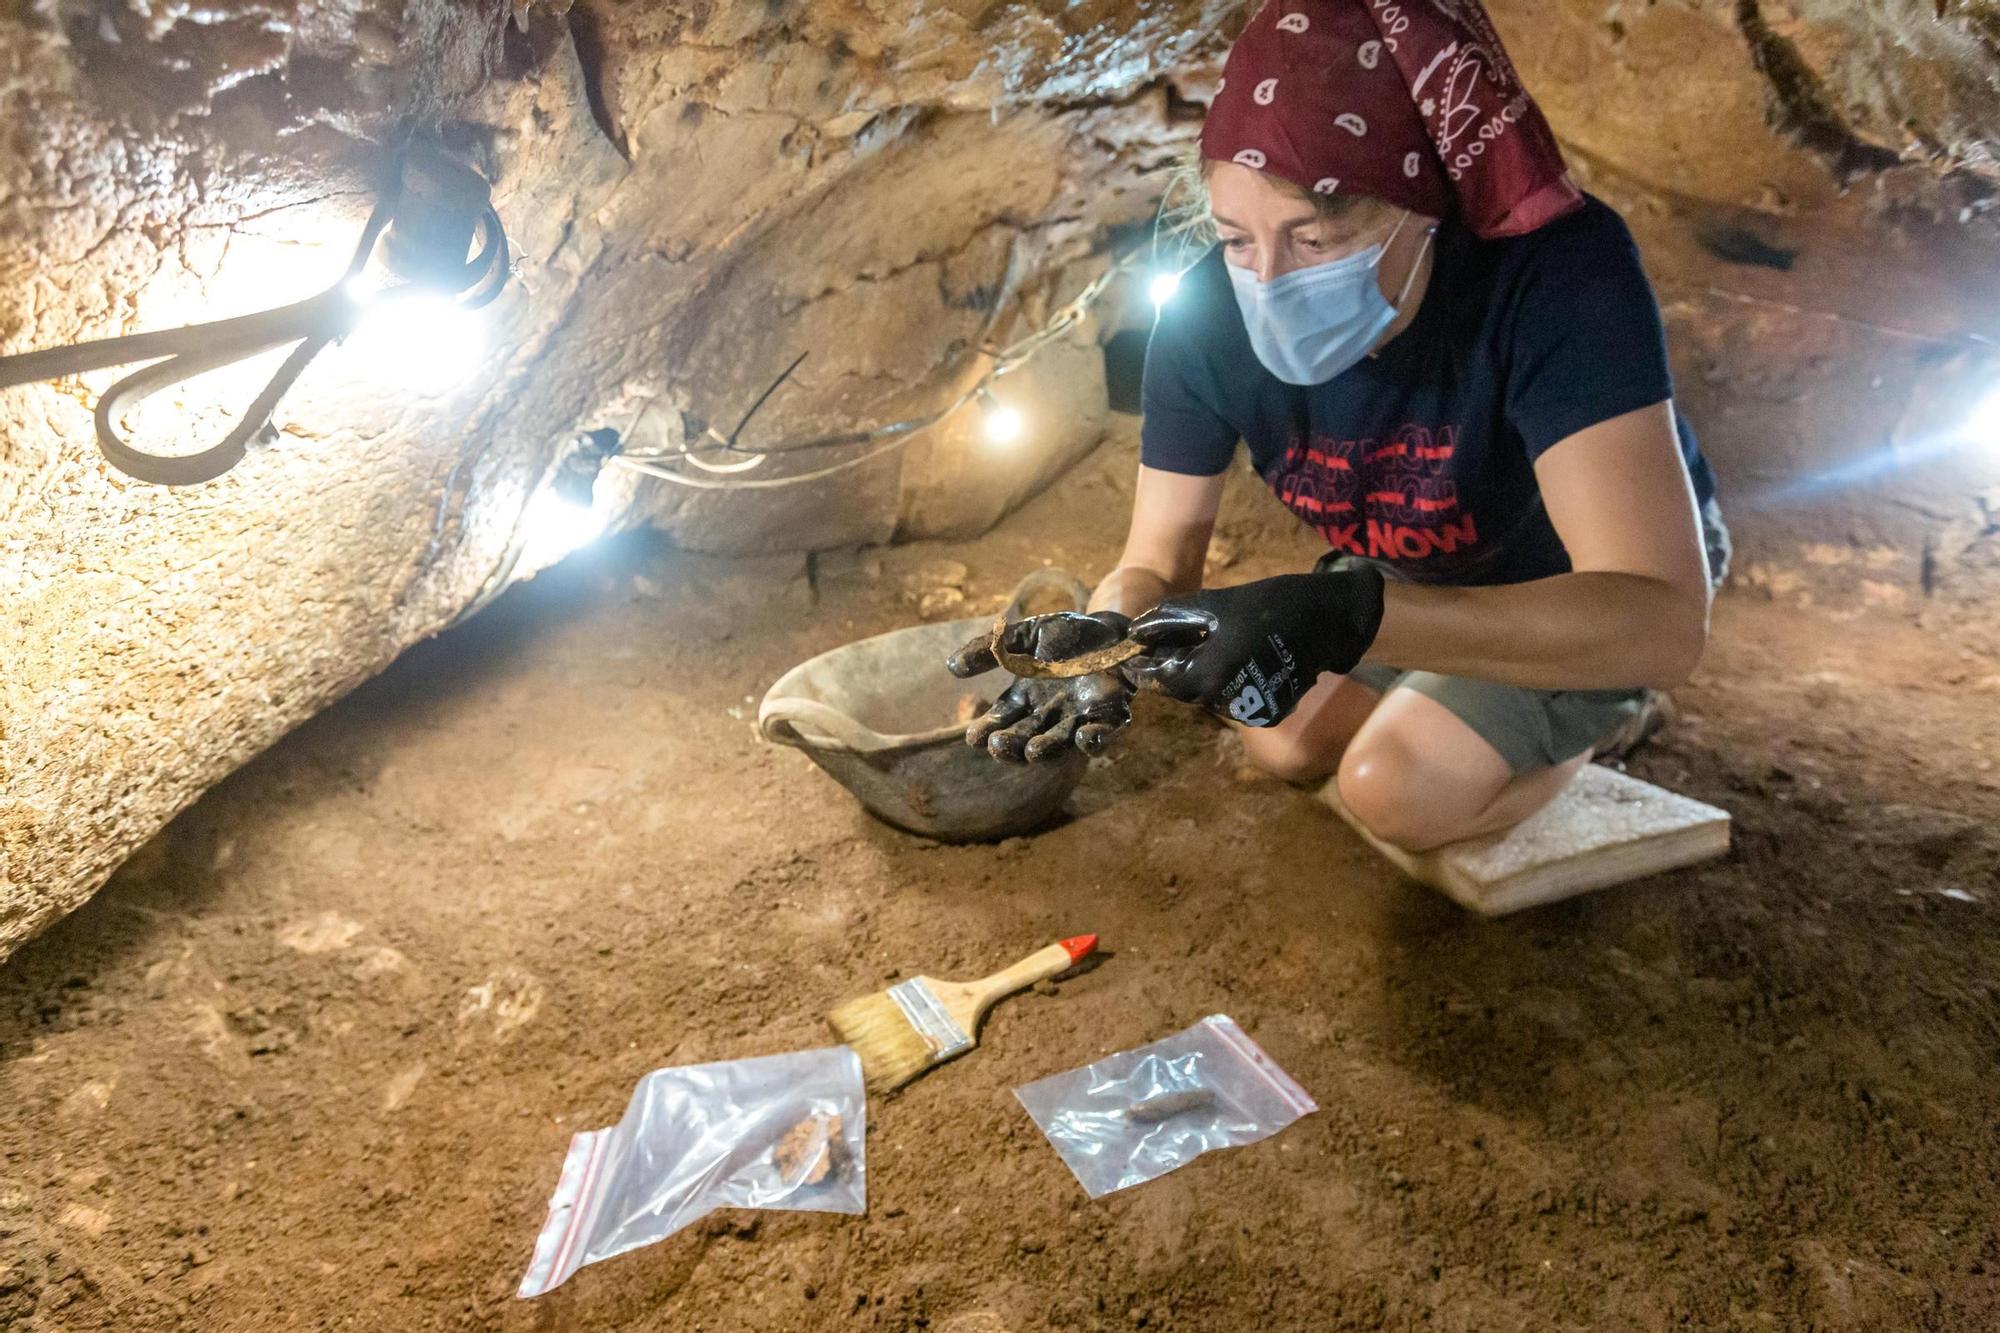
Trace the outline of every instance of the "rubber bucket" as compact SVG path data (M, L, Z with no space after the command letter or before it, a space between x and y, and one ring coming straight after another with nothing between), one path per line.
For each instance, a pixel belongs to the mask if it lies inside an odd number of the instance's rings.
M969 694L987 702L1008 678L998 672L966 682L954 677L943 667L947 655L990 626L990 617L974 617L894 631L840 647L794 667L773 684L759 707L758 724L766 740L799 748L880 820L909 832L949 842L994 841L1039 827L1059 810L1082 777L1086 758L1071 746L1062 758L1029 765L1004 763L965 743L961 703ZM1050 588L1066 593L1077 610L1085 606L1088 590L1066 571L1047 569L1033 572L1016 587L1009 608L1010 620L1029 597Z

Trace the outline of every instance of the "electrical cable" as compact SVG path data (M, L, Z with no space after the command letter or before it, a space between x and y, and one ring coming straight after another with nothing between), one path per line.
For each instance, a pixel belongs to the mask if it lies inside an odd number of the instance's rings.
M720 436L709 426L705 435L715 441L719 449L726 452L737 451L737 442L743 431L761 408L806 358L809 353L801 352L752 403L727 437ZM732 463L707 463L701 459L697 451L686 454L686 461L705 471L721 474L732 474L748 471L762 464L767 455L759 452Z
M1879 334L1932 345L1966 350L1972 348L1988 351L2000 349L2000 340L1988 335L1969 331L1954 335L1931 334L1884 324L1839 312L1798 305L1710 284L1690 283L1667 279L1660 284L1663 288L1704 295L1732 302L1864 329Z
M732 434L723 437L711 428L703 434L708 446L619 454L608 462L689 489L713 491L773 489L813 482L866 464L911 442L913 436L938 424L987 392L991 384L1073 327L1119 275L1134 266L1143 254L1161 254L1161 229L1166 224L1171 235L1201 239L1197 229L1184 221L1165 224L1178 179L1170 180L1156 211L1150 245L1138 247L1121 256L1042 326L1006 347L983 349L993 362L971 386L943 407L923 415L878 426L778 443L749 450L737 443L747 421L804 358L803 353L761 394ZM1973 332L1954 337L1917 333L1830 311L1816 310L1715 287L1662 283L1711 296L1869 329L1875 332L1941 346L1988 349L1996 347L1995 339ZM739 476L780 455L880 442L878 447L828 466L773 478L751 478ZM680 461L721 477L694 477L666 465ZM722 452L745 455L730 463L710 463L697 455ZM1178 273L1190 243L1184 242L1167 270ZM634 427L652 405L651 399L634 418Z
M652 461L621 455L608 461L639 473L671 482L688 489L718 491L774 489L816 481L860 466L907 443L904 439L891 439L860 455L812 471L771 478L748 478L724 480L689 476L669 470Z
M1120 275L1135 266L1148 249L1141 245L1118 258L1037 329L1002 347L982 349L992 362L970 386L937 410L887 424L746 449L737 440L748 421L804 359L803 353L762 393L727 438L710 429L703 438L713 442L709 447L621 453L607 462L690 489L716 491L774 489L813 482L858 467L911 442L914 436L950 417L989 390L991 385L1076 326ZM772 478L727 477L696 477L664 465L683 461L710 473L741 474L781 455L873 443L878 447L821 468ZM707 463L695 455L718 452L744 454L745 458L726 464ZM649 401L634 418L633 427L652 405Z
M754 400L727 436L708 426L699 437L704 443L665 451L612 453L598 465L611 464L694 491L770 490L811 483L865 465L910 442L916 434L937 424L988 392L988 386L1075 326L1122 272L1134 266L1145 251L1143 246L1121 256L1035 331L1001 348L982 347L993 363L969 386L938 410L901 421L751 450L738 443L749 423L806 358L807 352L795 357ZM527 500L499 560L470 602L449 623L456 627L494 602L511 584L527 544L527 505L557 476L572 451L559 451L526 494ZM807 472L771 477L741 477L779 454L872 443L876 446L857 455ZM603 431L614 451L621 440L629 440L658 399L649 396L621 432ZM710 475L697 477L668 466L682 461ZM742 454L730 462L710 462L700 454ZM986 329L990 330L999 316L997 307L987 315ZM1157 218L1152 242L1157 250Z

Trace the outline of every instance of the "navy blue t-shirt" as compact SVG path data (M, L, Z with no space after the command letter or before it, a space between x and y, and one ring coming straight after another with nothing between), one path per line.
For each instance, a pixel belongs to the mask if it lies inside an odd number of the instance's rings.
M1382 561L1397 575L1420 582L1471 585L1518 583L1570 571L1569 558L1545 511L1532 465L1542 452L1584 428L1672 397L1661 315L1629 231L1615 211L1589 196L1583 208L1522 237L1483 242L1449 219L1438 229L1433 272L1416 319L1377 353L1323 384L1298 388L1277 379L1254 356L1218 245L1190 269L1159 319L1148 347L1142 395L1142 463L1155 469L1204 476L1223 472L1241 438L1255 467L1286 505L1324 536L1334 550ZM1713 479L1685 421L1676 416L1683 453L1699 502L1713 496Z

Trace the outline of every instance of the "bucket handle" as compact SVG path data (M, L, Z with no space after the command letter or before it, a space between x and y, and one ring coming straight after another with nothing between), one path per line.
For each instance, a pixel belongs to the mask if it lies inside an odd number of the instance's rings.
M795 746L868 754L902 746L906 738L888 738L864 726L844 712L816 699L793 696L766 700L757 717L760 733L766 741ZM1050 587L1067 594L1079 612L1087 606L1090 589L1066 569L1047 567L1028 572L1013 588L1004 616L1009 621L1017 619L1026 600Z
M767 700L758 717L759 730L765 740L780 744L864 754L891 748L892 742L871 729L864 727L847 714L818 700L797 697Z
M1075 610L1080 612L1086 609L1090 593L1089 588L1067 570L1057 567L1046 567L1029 572L1018 582L1012 592L1004 613L1005 620L1011 622L1019 618L1024 603L1036 593L1051 588L1068 594Z

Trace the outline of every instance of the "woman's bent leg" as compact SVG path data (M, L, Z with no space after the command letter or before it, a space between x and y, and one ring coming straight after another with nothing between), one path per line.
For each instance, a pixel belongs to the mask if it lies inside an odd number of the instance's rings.
M1338 765L1337 793L1345 808L1380 839L1412 852L1426 851L1443 844L1511 827L1543 807L1564 789L1589 758L1587 750L1558 764L1517 773L1497 749L1441 702L1412 690L1394 690L1355 733Z
M1357 681L1344 677L1326 676L1305 694L1292 714L1275 727L1255 728L1232 724L1241 738L1248 762L1288 782L1318 781L1335 772L1347 747L1383 696Z

